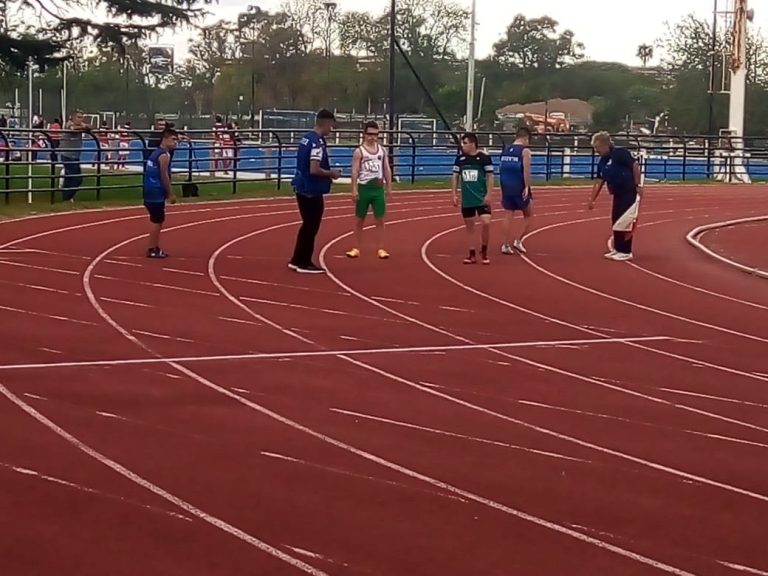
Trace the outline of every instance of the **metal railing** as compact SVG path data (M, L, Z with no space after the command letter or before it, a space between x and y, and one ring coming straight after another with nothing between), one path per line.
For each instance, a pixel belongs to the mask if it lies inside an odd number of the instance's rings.
M58 201L74 194L98 200L117 199L140 199L143 167L155 143L151 132L97 131L82 133L79 147L63 147L61 142L73 142L66 131L3 129L0 133L0 191L8 204L13 197L23 196L29 201ZM214 142L210 129L181 131L183 136L173 156L174 183L195 183L199 190L233 194L257 188L279 190L289 186L295 169L297 145L305 132L293 130L241 130L230 146ZM701 181L715 178L726 162L734 143L726 138L706 136L648 136L619 134L614 136L615 144L628 147L642 156L646 178L652 181ZM382 133L382 144L390 150L397 181L413 183L422 180L448 180L459 146L458 135L450 132L395 131ZM532 144L534 181L552 181L593 178L598 161L587 134L548 134L535 136ZM353 155L362 134L356 130L337 130L328 139L332 167L339 168L348 179ZM753 181L768 180L768 139L744 139L742 161L744 169ZM496 158L514 139L513 134L482 132L478 134L481 148Z

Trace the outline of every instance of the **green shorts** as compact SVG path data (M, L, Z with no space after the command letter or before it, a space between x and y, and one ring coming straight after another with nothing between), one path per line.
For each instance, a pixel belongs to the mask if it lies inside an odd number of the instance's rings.
M378 182L370 182L372 183L359 184L358 189L359 198L356 204L355 213L357 218L365 218L371 208L375 218L383 218L386 213L386 194L383 185Z

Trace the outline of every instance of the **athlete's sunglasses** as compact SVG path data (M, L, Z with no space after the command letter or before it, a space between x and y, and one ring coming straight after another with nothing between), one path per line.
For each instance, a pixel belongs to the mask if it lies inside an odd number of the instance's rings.
M379 137L379 133L377 132L365 132L365 136Z

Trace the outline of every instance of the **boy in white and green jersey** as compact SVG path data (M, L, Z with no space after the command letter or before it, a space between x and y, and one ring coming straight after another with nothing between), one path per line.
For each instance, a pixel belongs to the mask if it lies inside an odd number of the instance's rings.
M384 231L387 200L392 198L392 176L386 150L379 144L379 125L372 120L365 125L363 144L353 153L352 180L352 191L355 208L356 223L355 230L356 247L350 250L345 254L350 258L359 258L364 226L368 211L372 210L375 220L377 236L377 255L379 259L389 259L389 254L384 248Z
M487 197L494 187L494 169L491 157L478 149L478 139L474 133L467 133L462 136L462 153L458 155L453 166L452 189L454 206L458 206L458 196L459 184L461 191L461 210L466 228L469 252L468 257L464 260L464 264L475 264L477 260L475 244L475 225L478 217L481 223L481 256L483 264L491 264L488 255L488 247L492 212Z

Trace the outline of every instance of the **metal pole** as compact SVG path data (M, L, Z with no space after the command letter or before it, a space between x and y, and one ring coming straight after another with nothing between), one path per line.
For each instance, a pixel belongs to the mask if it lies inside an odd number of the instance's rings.
M67 64L65 60L62 64L63 68L63 83L61 101L62 123L65 123L67 118Z
M251 60L250 64L251 72L251 83L250 106L250 129L254 130L255 100L256 83L255 62L255 40L251 40Z
M31 58L28 62L28 121L29 135L27 156L28 180L28 202L30 205L33 201L33 195L32 190L33 184L32 173L33 175L32 157L33 135L32 129L33 117L33 62Z
M389 51L389 82L388 105L389 126L392 131L396 130L395 86L395 73L396 43L396 0L391 0L390 12Z
M708 124L708 135L713 135L715 130L714 123L714 115L715 93L716 79L715 79L717 60L716 54L717 46L717 29L718 7L718 0L714 0L711 36L711 43L710 76L709 99Z
M487 78L483 76L481 84L479 102L477 114L477 118L480 119L483 112L483 108L485 93L486 82Z
M476 38L475 34L476 30L476 0L472 0L470 18L470 37L467 76L466 113L466 117L465 130L472 131L474 127L474 95L475 73L475 48Z

